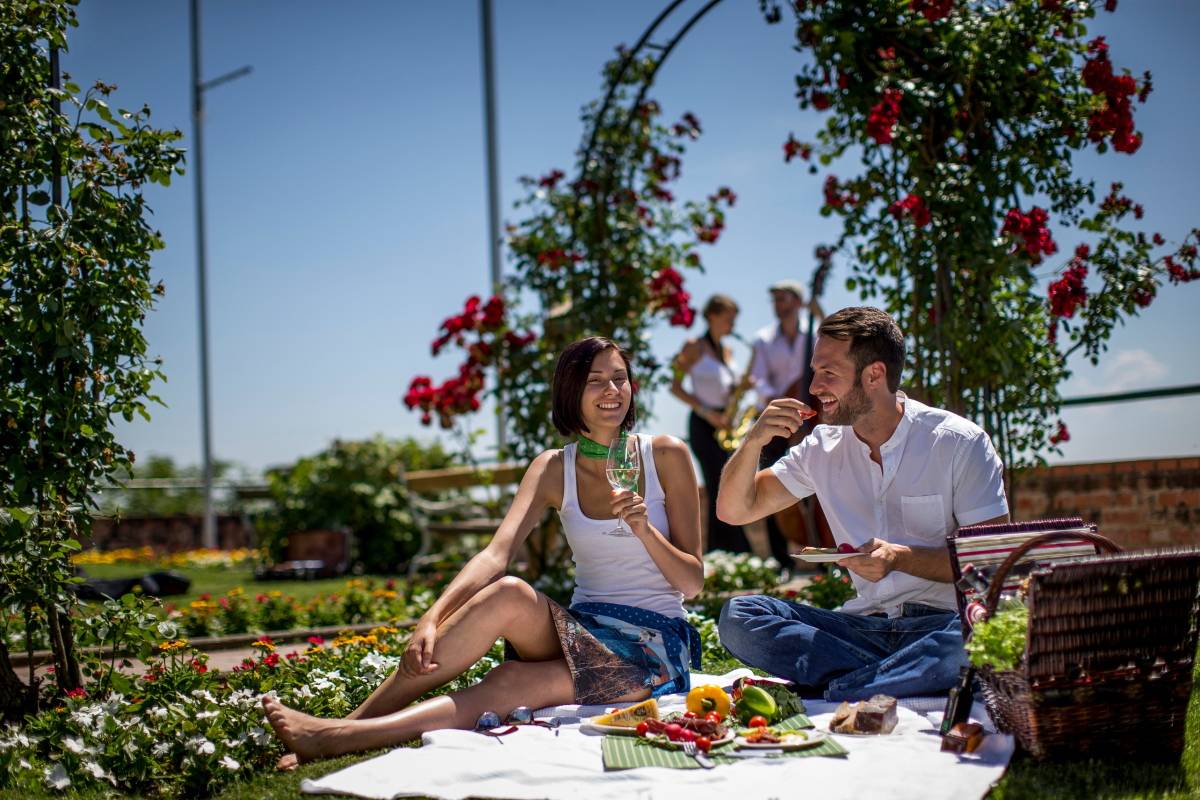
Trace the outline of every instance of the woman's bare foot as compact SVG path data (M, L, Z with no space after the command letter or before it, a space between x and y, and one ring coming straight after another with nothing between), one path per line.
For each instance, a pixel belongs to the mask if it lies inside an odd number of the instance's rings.
M299 765L300 761L295 753L286 753L277 760L277 769L283 771L295 770Z
M276 698L269 696L263 696L262 703L267 719L276 734L291 752L280 759L278 763L281 769L289 769L298 764L326 756L336 754L330 746L332 736L339 721L317 718L287 707Z

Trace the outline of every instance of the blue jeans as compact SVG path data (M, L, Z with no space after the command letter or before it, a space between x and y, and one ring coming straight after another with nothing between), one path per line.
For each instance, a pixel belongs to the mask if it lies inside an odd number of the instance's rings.
M738 660L821 693L830 701L863 699L877 693L901 696L940 694L953 687L966 660L958 613L917 603L904 603L901 617L865 616L831 611L765 596L747 596L730 599L722 609L719 624L720 641Z

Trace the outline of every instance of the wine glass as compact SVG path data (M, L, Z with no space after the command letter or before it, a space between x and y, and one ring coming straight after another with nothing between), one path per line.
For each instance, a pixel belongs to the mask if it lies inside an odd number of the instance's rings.
M637 435L621 433L610 444L606 468L606 478L614 490L622 490L637 491L641 465ZM607 535L628 537L633 536L633 532L618 519L616 529L605 531Z

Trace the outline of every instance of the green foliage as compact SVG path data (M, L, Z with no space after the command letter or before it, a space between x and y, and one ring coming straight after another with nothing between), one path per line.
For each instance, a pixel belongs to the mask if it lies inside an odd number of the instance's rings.
M972 664L978 667L989 666L997 670L1013 670L1017 668L1025 652L1028 627L1028 608L1021 604L1014 604L1008 607L1000 609L995 615L976 624L966 644L966 649Z
M970 416L985 427L1010 465L1035 462L1062 437L1053 431L1068 354L1081 348L1095 363L1115 325L1149 305L1162 282L1185 283L1196 256L1195 230L1170 247L1159 235L1136 229L1144 211L1114 188L1102 201L1092 181L1077 176L1073 159L1086 150L1134 152L1142 139L1133 129L1132 107L1150 92L1149 74L1142 81L1113 69L1103 40L1088 42L1087 25L1095 15L1094 3L1003 2L910 3L906 0L833 0L795 5L798 50L809 58L796 80L800 107L827 111L813 146L790 140L789 156L813 157L812 173L845 157L858 174L847 179L827 174L822 215L840 217L843 227L837 246L853 267L846 286L896 316L910 343L905 385L914 397ZM1059 226L1078 231L1092 247L1037 270L1044 258L1054 257ZM1065 269L1046 296L1039 283ZM773 20L781 16L778 2L762 3ZM1064 330L1071 342L1060 350L1055 339Z
M436 443L428 446L413 439L393 441L380 437L360 442L334 442L326 451L302 459L290 466L269 471L267 476L274 507L262 520L259 528L264 546L276 557L281 553L289 532L320 528L348 528L353 534L353 561L367 572L389 572L412 556L419 545L419 533L410 509L404 478L405 471L449 467L455 460Z
M135 490L108 489L101 494L98 503L99 511L106 515L147 516L171 516L181 514L201 514L204 509L204 497L201 488L140 488ZM197 465L178 467L172 458L162 455L152 455L137 465L117 472L114 476L119 483L129 479L199 479L203 477L202 467ZM224 477L231 471L233 463L216 459L213 463L213 478L218 479ZM214 498L219 510L227 510L228 504L222 505L220 496Z
M818 608L829 609L837 608L856 596L856 591L847 571L837 566L825 566L819 574L813 576L808 584L799 590L796 599Z
M129 112L108 105L114 87L100 83L83 92L66 77L62 89L52 89L47 46L65 50L67 29L77 23L70 0L29 0L0 4L0 244L0 510L1 608L19 608L32 619L45 618L64 682L78 681L66 611L71 605L69 553L78 548L77 537L88 530L91 495L117 469L132 464L134 456L117 442L111 428L114 418L147 417L153 382L162 377L156 360L149 359L141 325L164 287L151 281L150 257L164 242L148 224L142 188L148 183L166 185L183 164L178 131L160 131L149 126L149 108ZM59 198L55 175L66 185Z

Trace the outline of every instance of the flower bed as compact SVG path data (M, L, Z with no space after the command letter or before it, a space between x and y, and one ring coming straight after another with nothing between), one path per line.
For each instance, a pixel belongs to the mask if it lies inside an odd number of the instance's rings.
M78 566L124 564L164 569L179 568L214 567L227 568L245 565L261 561L262 551L248 548L229 550L207 549L203 548L160 555L151 547L136 548L121 548L103 551L91 550L78 553L72 556L71 563Z
M289 705L320 716L342 716L362 702L396 666L407 639L397 628L382 626L365 634L340 636L328 642L315 638L304 648L283 653L267 638L256 644L257 656L224 673L208 669L206 656L181 639L158 642L149 672L123 685L122 691L80 691L31 719L25 727L0 730L0 786L32 791L105 789L180 798L212 793L250 771L269 769L284 750L262 717L259 701L264 693L273 692ZM705 669L725 668L730 658L718 642L715 620L693 615L689 619L701 631ZM462 689L478 680L503 658L499 643L471 669L437 693Z

